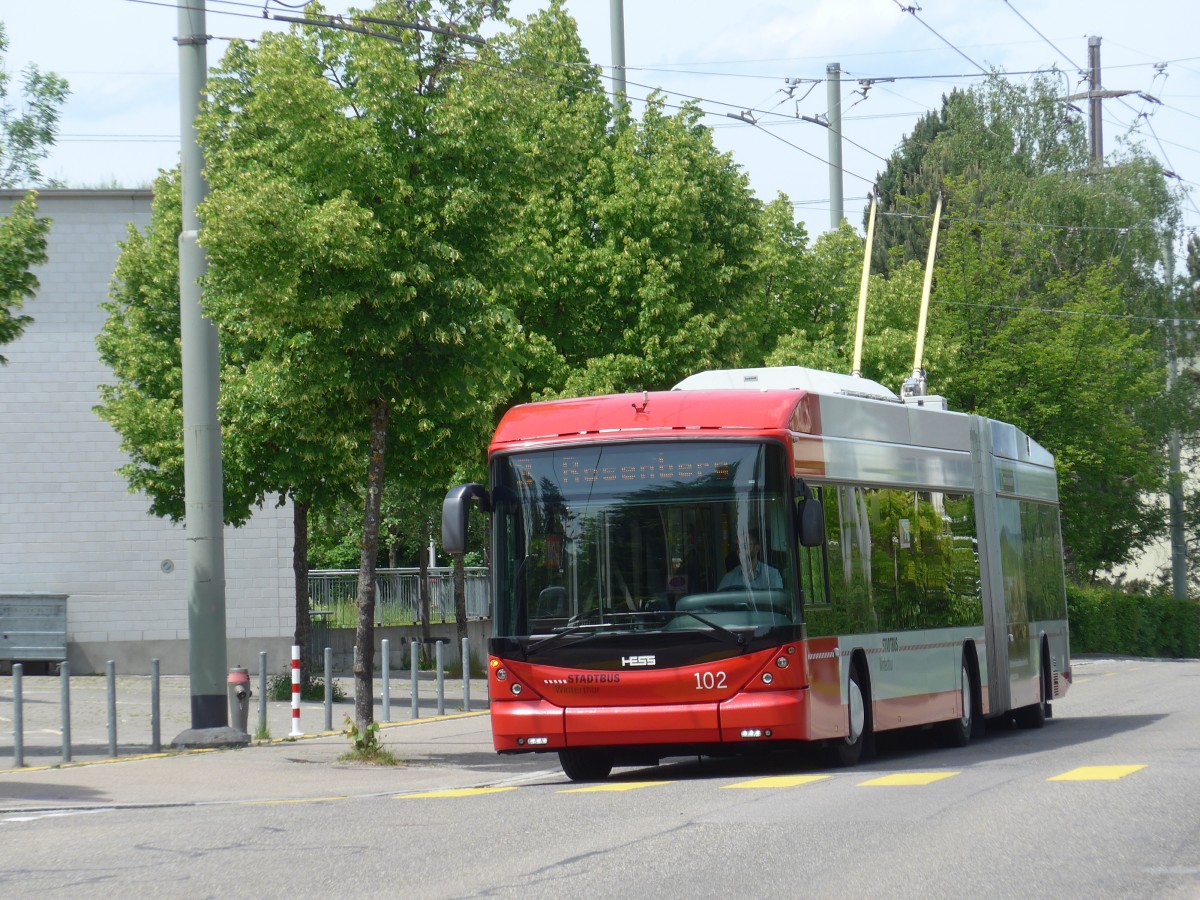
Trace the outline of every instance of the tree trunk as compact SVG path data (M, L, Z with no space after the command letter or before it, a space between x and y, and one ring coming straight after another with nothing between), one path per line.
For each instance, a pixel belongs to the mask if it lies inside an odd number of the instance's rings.
M371 402L370 456L362 541L357 603L358 617L353 662L353 671L355 682L355 719L360 732L365 734L367 728L373 721L373 676L374 654L375 576L381 516L381 504L384 481L384 468L389 408L387 402L380 398Z
M467 637L467 615L465 595L465 569L463 553L454 553L453 558L453 583L454 603L456 622L456 631L459 649L461 648L463 639ZM470 659L465 657L462 662L465 677L470 677Z
M312 670L313 662L308 657L311 630L310 599L308 584L308 515L311 503L307 501L301 501L293 497L293 569L295 584L295 622L294 643L301 648L301 674L302 682Z

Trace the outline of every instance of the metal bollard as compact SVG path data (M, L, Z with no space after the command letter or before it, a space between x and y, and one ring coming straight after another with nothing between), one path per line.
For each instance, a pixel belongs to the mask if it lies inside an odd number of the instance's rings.
M382 668L382 719L385 723L390 722L390 644L387 638L381 640Z
M71 762L71 727L70 704L70 671L69 662L65 660L60 665L60 699L62 722L62 760L63 764Z
M158 658L152 658L151 663L151 724L152 728L151 753L161 753L161 726L160 703L160 664Z
M416 639L411 639L410 644L411 696L411 718L415 719L419 718L418 694L418 679L419 651Z
M445 714L444 692L443 641L437 640L435 647L436 681L437 707L437 715L441 716Z
M463 712L470 712L471 708L470 693L470 668L469 639L465 636L461 641L462 676L463 706Z
M15 663L12 667L13 689L14 694L13 703L14 747L14 768L21 768L25 767L23 741L23 664Z
M106 665L107 697L108 723L108 746L110 756L114 758L118 757L115 669L115 664L114 660L107 660Z
M333 731L332 716L332 650L329 646L324 651L324 694L325 732Z
M258 735L261 739L267 735L267 698L268 689L267 676L267 651L259 651L259 683L260 687L258 711Z
M297 645L293 645L291 653L291 697L292 725L288 736L299 737L304 734L300 727L301 693L301 676L300 658L301 648Z

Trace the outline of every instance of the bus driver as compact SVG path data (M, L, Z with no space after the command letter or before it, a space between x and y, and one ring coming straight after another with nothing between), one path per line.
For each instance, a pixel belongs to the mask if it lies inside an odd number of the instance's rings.
M722 579L718 587L718 591L744 589L769 589L782 590L783 584L779 571L765 562L760 561L761 547L758 532L752 530L747 537L746 551L740 560Z

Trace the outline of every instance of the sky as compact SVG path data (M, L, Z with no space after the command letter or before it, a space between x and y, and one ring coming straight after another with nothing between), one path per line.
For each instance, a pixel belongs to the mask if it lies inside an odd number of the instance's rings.
M846 217L862 232L866 196L887 158L924 112L938 108L945 93L979 83L982 71L998 67L1020 81L1030 72L1058 66L1064 94L1087 90L1088 36L1101 37L1102 88L1131 93L1102 102L1105 154L1117 152L1125 141L1140 142L1172 172L1183 197L1185 235L1200 226L1200 3L1182 0L922 0L845 0L624 0L626 86L634 105L658 88L670 106L698 98L717 146L745 170L756 194L765 201L785 192L812 237L831 227L829 130L817 122L829 112L828 64L841 65L843 114L842 179ZM68 78L73 92L62 113L59 140L42 169L72 187L148 187L159 170L177 164L179 144L177 14L172 0L0 0L9 46L5 67L14 76L30 62ZM208 63L215 66L231 37L251 38L274 25L262 13L296 14L277 0L207 0ZM565 0L592 60L611 74L610 0ZM523 18L544 5L543 0L510 0L510 13ZM345 12L351 7L326 0L327 12ZM1086 122L1086 100L1076 114Z

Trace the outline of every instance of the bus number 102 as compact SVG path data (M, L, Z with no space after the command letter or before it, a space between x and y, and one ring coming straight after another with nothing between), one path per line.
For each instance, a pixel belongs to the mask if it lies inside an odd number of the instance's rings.
M726 687L727 677L725 672L721 671L715 672L708 671L704 672L695 672L696 690L704 690L723 689Z

